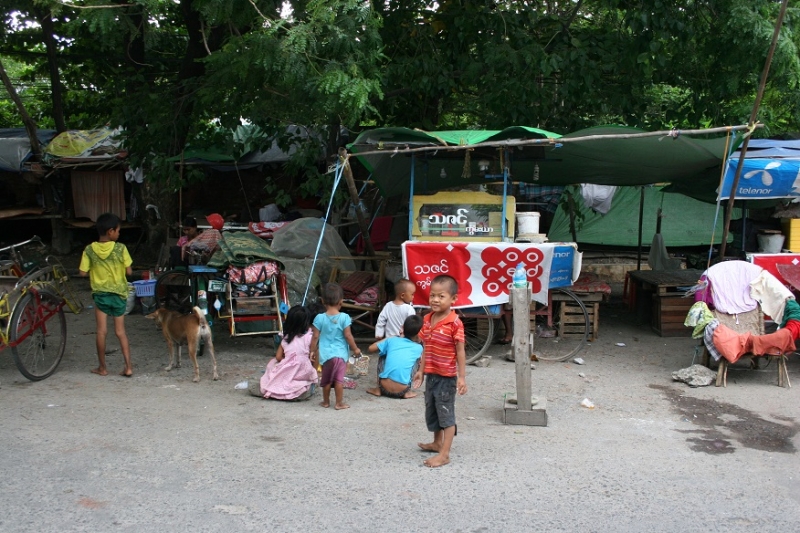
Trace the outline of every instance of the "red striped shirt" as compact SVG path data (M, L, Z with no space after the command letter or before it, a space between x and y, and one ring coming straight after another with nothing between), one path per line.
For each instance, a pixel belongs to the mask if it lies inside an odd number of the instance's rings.
M430 374L435 374L447 377L457 376L457 368L456 347L457 343L465 341L464 327L462 322L454 310L449 315L432 327L431 320L433 313L427 314L424 318L423 325L420 336L424 345L425 368L423 373Z

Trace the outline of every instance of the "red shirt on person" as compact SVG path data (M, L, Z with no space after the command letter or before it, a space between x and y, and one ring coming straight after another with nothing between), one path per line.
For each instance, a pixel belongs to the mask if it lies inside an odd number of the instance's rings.
M435 374L446 377L453 377L457 376L456 344L465 341L464 327L462 322L454 310L449 315L432 327L431 320L433 313L427 314L424 318L420 336L424 344L425 374Z

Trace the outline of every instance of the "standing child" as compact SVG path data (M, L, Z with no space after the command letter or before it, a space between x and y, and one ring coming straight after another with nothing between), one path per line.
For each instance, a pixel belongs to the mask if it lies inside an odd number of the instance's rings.
M419 443L418 445L423 451L437 452L437 455L424 461L424 465L430 467L439 467L449 463L449 452L457 430L454 407L456 391L460 396L467 393L467 387L465 377L466 357L465 352L465 337L463 324L451 307L457 301L458 285L454 278L446 275L439 275L431 282L429 301L431 311L424 318L421 336L424 346L420 367L414 377L413 384L414 388L421 386L424 377L427 378L425 396L427 428L435 434L431 443Z
M412 389L412 377L418 365L422 352L422 347L419 343L418 335L423 323L422 317L415 314L406 318L403 324L401 336L387 338L379 342L373 343L369 348L369 352L379 352L381 356L378 362L378 387L367 389L366 392L373 395L401 399L408 399L418 396Z
M265 372L253 393L264 398L270 398L282 400L306 400L313 395L317 379L317 371L312 363L310 350L312 337L309 314L306 308L302 306L294 306L288 311L286 319L283 324L283 337L274 357L267 365Z
M354 340L351 330L351 317L345 313L340 313L343 296L343 289L336 283L327 283L323 288L323 302L326 307L326 312L316 316L313 321L312 353L317 354L319 362L322 366L322 374L320 385L323 390L323 401L319 404L326 409L330 404L330 391L333 386L335 393L335 410L350 408L343 400L344 380L350 348L358 358L362 355Z
M126 247L118 241L120 233L120 219L112 213L106 213L99 216L96 223L99 239L84 249L79 268L81 276L89 276L95 308L95 315L97 327L96 336L96 346L99 363L98 367L91 372L103 376L107 375L105 356L107 329L107 316L113 316L114 330L119 341L124 360L124 367L120 375L129 377L133 375L130 357L129 344L124 324L124 317L128 291L127 276L132 274L132 260Z
M381 339L385 337L394 337L399 335L404 322L407 317L415 315L416 311L411 304L413 300L416 288L415 284L409 280L404 278L397 281L394 286L395 297L393 301L386 303L377 320L375 330L375 335L376 339Z

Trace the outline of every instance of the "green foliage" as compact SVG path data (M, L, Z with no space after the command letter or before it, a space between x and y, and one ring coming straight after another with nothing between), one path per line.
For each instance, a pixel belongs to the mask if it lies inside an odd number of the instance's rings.
M502 4L471 0L367 2L363 0L200 0L131 0L115 3L104 0L83 0L80 5L100 8L79 9L55 0L7 0L2 7L5 24L0 26L3 60L12 66L16 85L40 128L54 125L46 50L39 21L48 15L53 23L68 128L92 128L109 122L123 127L133 164L153 168L147 175L171 189L202 176L189 171L180 176L170 158L187 148L224 147L237 156L277 140L283 147L294 143L286 127L295 123L321 133L340 126L356 131L368 126L404 126L428 129L461 128L501 128L511 125L531 125L563 133L598 124L617 123L653 129L741 124L748 119L780 4L772 0L615 0L529 2L510 0ZM758 135L800 130L800 57L795 29L800 11L794 1L785 21L759 117L770 127ZM333 176L321 170L321 157L336 150L325 139L309 138L286 168L303 195L326 194ZM0 97L0 126L20 126L13 106ZM261 133L235 142L230 134L243 120L258 127ZM281 202L289 202L289 192L269 181L267 191Z

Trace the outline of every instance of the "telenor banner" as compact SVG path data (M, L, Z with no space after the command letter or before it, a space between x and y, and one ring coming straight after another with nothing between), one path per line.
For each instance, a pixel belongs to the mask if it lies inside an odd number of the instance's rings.
M744 164L734 199L771 199L800 197L800 159L753 159L745 158ZM722 187L718 194L718 199L729 199L734 178L739 159L730 158L727 163Z

